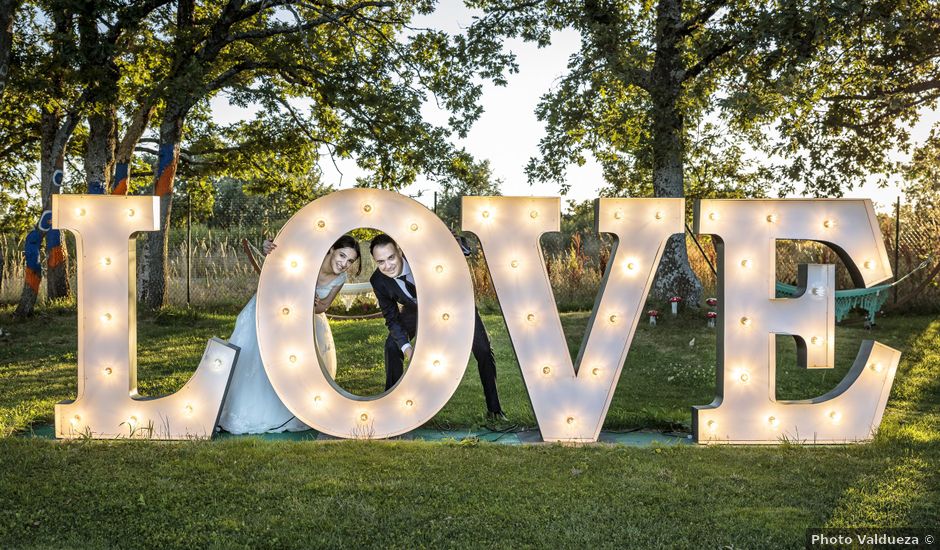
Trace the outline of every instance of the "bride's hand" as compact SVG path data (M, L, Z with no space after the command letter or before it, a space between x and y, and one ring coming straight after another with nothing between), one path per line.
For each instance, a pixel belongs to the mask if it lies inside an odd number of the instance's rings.
M268 239L265 239L262 243L262 252L264 256L267 256L277 248L277 245L273 243L274 242Z

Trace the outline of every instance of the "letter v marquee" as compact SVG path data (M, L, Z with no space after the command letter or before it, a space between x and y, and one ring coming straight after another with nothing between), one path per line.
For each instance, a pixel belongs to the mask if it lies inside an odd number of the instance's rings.
M476 234L480 240L542 436L545 441L596 441L615 389L650 286L667 240L673 233L683 233L684 199L599 199L596 203L596 231L614 234L617 240L575 364L571 360L539 244L540 235L560 230L560 199L519 197L463 197L462 228Z

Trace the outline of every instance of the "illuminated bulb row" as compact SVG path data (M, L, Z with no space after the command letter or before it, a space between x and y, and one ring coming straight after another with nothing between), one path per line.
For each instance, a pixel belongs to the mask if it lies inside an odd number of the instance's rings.
M622 210L616 210L614 213L614 218L618 220L623 219L624 215ZM654 217L656 220L660 220L664 218L664 213L661 211L657 211L654 213Z
M842 416L840 412L836 410L833 410L828 413L828 417L832 423L836 423L840 422ZM775 416L772 415L767 417L767 423L773 428L778 428L780 424L779 419ZM717 426L716 422L712 420L708 422L708 427L713 429L713 426Z
M491 211L487 209L480 211L480 217L484 220L488 220L491 216ZM539 214L539 210L531 210L529 213L530 218L534 220L538 218Z
M87 210L84 208L76 208L75 213L78 217L83 217L87 214ZM130 219L136 215L136 211L133 209L127 209L127 215Z

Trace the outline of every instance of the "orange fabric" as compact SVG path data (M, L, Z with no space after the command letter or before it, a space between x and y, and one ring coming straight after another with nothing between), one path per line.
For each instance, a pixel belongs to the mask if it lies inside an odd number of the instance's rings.
M41 279L41 275L37 273L31 269L27 268L25 272L25 282L28 287L32 289L34 293L38 295Z
M54 268L63 263L64 259L64 252L62 246L58 246L49 251L48 262L49 269Z
M155 188L156 196L163 196L171 194L178 160L174 159L159 176Z
M125 179L117 183L115 187L111 190L113 195L127 195L127 180Z

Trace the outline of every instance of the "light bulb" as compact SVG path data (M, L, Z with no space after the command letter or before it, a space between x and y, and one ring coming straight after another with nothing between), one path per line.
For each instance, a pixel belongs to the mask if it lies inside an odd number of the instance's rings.
M296 257L292 257L288 258L288 265L290 269L290 270L295 271L299 269L300 267L300 260Z
M315 407L319 407L322 402L322 397L319 395L315 395L313 399Z
M111 367L107 367L103 369L103 371L104 375L109 376L113 373L113 371Z
M618 220L619 220L623 218L623 212L620 210L618 210L614 212L614 218Z
M435 267L435 271L440 274L441 273L443 273L444 269L443 265L438 265Z
M518 268L519 264L519 261L517 260L512 260L510 263L511 267L514 268Z
M76 414L70 419L70 423L72 427L76 427L81 421L81 416L77 414Z
M708 214L709 219L713 221L717 221L720 217L718 213L714 211Z
M298 359L297 355L293 354L291 354L288 358L290 363L296 363Z
M835 227L836 223L836 221L832 219L827 219L823 222L823 226L828 229Z
M834 410L829 413L829 417L833 423L838 423L841 419L841 413L837 411Z
M419 228L418 224L416 223L412 223L410 226L410 230L414 232L418 230Z
M741 325L745 327L750 327L752 323L752 320L748 317L744 316L746 317L741 317L740 322Z
M566 423L570 425L574 424L576 418L568 416L566 420Z
M362 413L359 417L359 418L361 422L365 422L368 421L368 414L366 413Z
M741 261L742 268L749 269L753 267L753 260L749 259L745 259Z
M217 358L213 361L214 368L217 370L222 368L223 362L221 359Z
M488 219L490 216L490 212L487 210L483 210L481 213L481 217L485 219Z
M316 224L319 229L323 229L326 227L326 223L325 220L318 220L317 224Z
M534 210L530 211L530 216L532 219L536 219L537 218L539 214L537 210Z
M286 316L290 314L290 310L288 307L284 307L283 309L282 307L281 313Z
M813 345L821 345L822 343L822 339L816 336L812 336L810 340Z
M769 223L776 223L779 217L775 214L770 214L766 216L766 221Z
M774 416L770 416L766 419L771 426L776 428L779 424L779 420Z
M86 210L83 208L76 208L75 213L76 215L81 217L86 215Z
M131 427L135 427L136 426L138 422L138 418L137 417L132 415L128 418L127 422Z
M711 431L713 431L717 429L718 425L717 421L713 420L709 420L706 424L707 428Z
M746 383L749 381L750 377L749 373L745 371L741 371L738 377L741 383Z
M825 287L814 287L812 290L812 294L816 296L824 296L825 294Z
M410 408L414 406L414 401L410 399L409 399L405 401L405 406Z
M101 320L104 322L110 322L112 319L112 315L109 313L105 313L101 316Z
M451 318L450 317L449 313L443 313L441 317L441 318L443 321L447 321Z
M128 209L127 213L128 215L128 217L134 217L136 213L137 212L133 209Z
M110 266L112 262L112 261L110 257L105 257L101 259L101 265L104 266Z
M872 270L875 266L875 262L871 260L866 260L863 265L864 265L865 269Z
M592 369L592 373L594 376L598 376L600 374L601 370L601 369L596 367Z
M372 206L369 204L365 204L362 208L364 212L368 213L372 211Z
M526 320L531 323L534 323L536 319L536 318L535 314L531 313L530 313L526 316Z
M439 370L442 364L441 361L436 359L432 363L433 368L437 370L438 368Z
M193 409L192 405L188 404L184 407L184 413L188 416L192 415L193 413Z
M615 314L611 314L609 317L609 321L612 325L613 324L617 323L618 320L618 316Z
M624 265L626 271L631 272L635 271L637 267L637 265L635 261L627 261Z
M881 363L876 363L870 364L869 368L875 372L880 373L883 369L883 367Z
M551 373L551 367L549 366L544 366L542 370L542 373L545 375L550 375Z
M654 215L655 219L659 220L663 218L664 216L663 212L661 211L656 211Z

